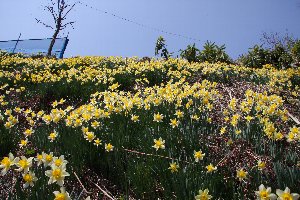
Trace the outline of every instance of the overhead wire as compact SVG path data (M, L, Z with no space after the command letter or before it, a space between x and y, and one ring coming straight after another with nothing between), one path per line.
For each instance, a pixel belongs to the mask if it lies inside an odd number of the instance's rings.
M146 25L142 23L140 23L136 21L123 17L114 13L99 9L87 4L80 1L78 1L78 3L88 8L98 11L98 12L106 14L124 21L134 24L143 28L145 28L154 31L159 32L170 35L177 37L185 38L185 39L194 41L199 42L201 42L201 40L199 39L184 35L172 32L166 31L161 29Z

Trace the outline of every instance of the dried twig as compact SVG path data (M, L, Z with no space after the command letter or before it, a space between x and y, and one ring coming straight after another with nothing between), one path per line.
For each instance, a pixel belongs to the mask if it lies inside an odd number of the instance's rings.
M110 195L98 185L92 181L90 179L89 181L95 185L105 196L112 200L116 200L116 198L115 198Z
M236 150L237 149L234 149L227 154L220 160L216 166L216 167L220 165L227 157L233 154Z
M297 123L297 125L300 125L300 122L299 121L296 117L292 116L289 112L287 113L290 118L294 120L293 121Z
M88 192L84 186L75 172L73 172L78 181L83 189L87 194L91 194L93 192Z
M177 161L186 163L190 164L194 164L187 161L184 161L180 160L165 156L157 155L153 154L149 154L141 152L140 152L133 150L125 149L123 146L123 150L128 152L131 153L142 155L147 156L153 156L167 159L172 160L179 160Z

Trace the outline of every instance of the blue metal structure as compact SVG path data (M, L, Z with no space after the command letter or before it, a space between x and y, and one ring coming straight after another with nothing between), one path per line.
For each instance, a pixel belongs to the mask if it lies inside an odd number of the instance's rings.
M6 51L10 53L22 53L28 55L34 55L39 54L46 55L51 41L53 39L49 38L46 38L48 39L34 39L22 40L18 40L0 41L0 50L2 50ZM69 39L65 37L66 38L57 38L53 47L52 52L51 54L56 56L58 58L63 58L64 53L66 49Z

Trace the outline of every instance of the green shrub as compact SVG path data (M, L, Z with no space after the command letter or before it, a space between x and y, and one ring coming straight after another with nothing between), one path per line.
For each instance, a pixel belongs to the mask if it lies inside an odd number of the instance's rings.
M167 60L169 59L171 55L168 51L166 47L167 45L165 44L165 40L162 36L158 36L160 37L157 39L155 50L155 54L156 56L160 54L160 56Z
M239 58L239 62L243 65L247 67L262 68L264 64L265 65L267 64L271 64L278 69L283 69L288 68L290 67L292 62L293 62L292 56L290 54L287 49L280 45L276 45L273 49L264 49L262 46L256 45L254 47L249 50L248 54L244 55L243 55Z
M244 55L243 55L239 58L239 62L243 65L247 67L261 68L262 66L266 64L270 64L269 62L269 58L270 54L269 50L265 49L262 46L256 45L248 51L248 54Z
M294 44L291 50L292 57L295 65L299 67L300 65L300 40L297 40Z
M210 42L208 41L204 44L203 48L204 48L200 53L198 57L198 59L200 62L204 62L206 61L210 63L223 62L227 63L231 63L232 62L229 56L225 51L225 45L217 46L214 42Z
M200 51L199 49L195 47L195 42L192 46L190 45L189 44L185 50L181 50L181 52L180 56L185 59L189 61L187 62L197 62L199 61L198 58Z

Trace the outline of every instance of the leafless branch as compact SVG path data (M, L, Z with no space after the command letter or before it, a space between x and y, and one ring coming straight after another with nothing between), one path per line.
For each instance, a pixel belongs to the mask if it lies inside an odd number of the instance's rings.
M43 24L45 27L49 28L54 29L52 26L47 24L36 18L34 19L38 22L37 23Z
M53 7L49 6L46 6L46 8L51 14L53 18L55 23L57 23L57 16L56 12L55 12Z
M69 25L71 25L73 28L73 24L76 22L74 21L70 22L69 22L63 25L61 25L61 29L60 30L66 29L65 28Z
M282 35L276 32L274 34L273 32L269 33L264 32L261 39L261 43L262 41L263 45L265 45L270 48L274 48L274 47L279 45L285 48L289 48L294 42L295 41L294 37L287 32L285 33L287 34Z
M70 11L74 8L76 4L73 4L70 8L64 15L64 16L61 18L66 19L66 17Z

